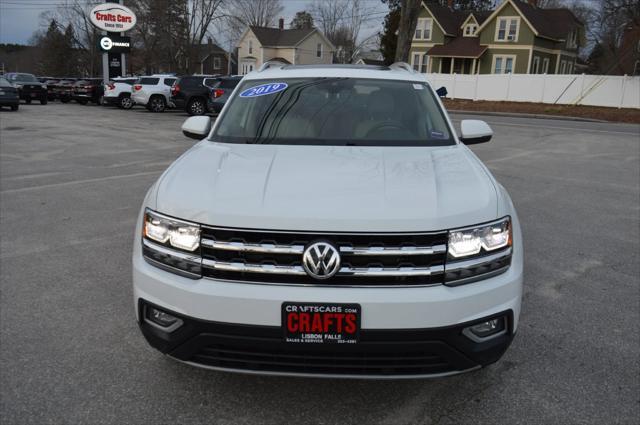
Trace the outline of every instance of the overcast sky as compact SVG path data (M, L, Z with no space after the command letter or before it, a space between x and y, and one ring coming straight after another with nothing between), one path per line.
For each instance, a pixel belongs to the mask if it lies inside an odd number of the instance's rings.
M0 43L13 43L26 44L32 36L33 32L39 29L41 23L39 17L42 12L55 9L56 5L64 3L64 0L0 0ZM374 13L362 29L361 38L369 36L379 31L382 27L386 6L379 0L365 0L367 6ZM284 9L283 15L287 26L297 11L308 9L309 0L283 0ZM92 0L85 0L89 3L96 3Z

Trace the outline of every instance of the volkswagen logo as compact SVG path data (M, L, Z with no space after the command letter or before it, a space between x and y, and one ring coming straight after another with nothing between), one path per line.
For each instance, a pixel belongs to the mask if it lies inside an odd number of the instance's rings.
M315 242L307 247L304 252L302 261L303 267L307 274L312 277L320 280L329 278L336 274L339 271L341 262L338 250L332 245L326 242Z

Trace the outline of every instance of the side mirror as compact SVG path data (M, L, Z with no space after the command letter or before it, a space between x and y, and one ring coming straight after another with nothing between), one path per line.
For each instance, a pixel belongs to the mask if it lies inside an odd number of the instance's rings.
M189 138L200 140L207 136L211 129L211 121L210 117L206 116L194 116L187 119L183 124L181 128L184 135Z
M482 143L490 141L493 135L493 131L486 122L479 120L461 120L461 135L460 139L463 143L468 145Z
M440 97L443 98L444 96L445 98L448 93L447 88L443 86L436 90L436 94Z

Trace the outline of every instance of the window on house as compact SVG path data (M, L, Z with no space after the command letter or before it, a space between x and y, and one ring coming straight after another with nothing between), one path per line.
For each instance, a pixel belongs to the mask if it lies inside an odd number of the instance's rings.
M512 73L514 68L515 62L515 56L502 55L500 56L494 56L494 74L505 74Z
M424 55L423 53L422 59L420 72L423 73L427 73L428 61L428 57L426 53Z
M431 40L432 18L419 18L417 23L416 30L414 35L414 39L421 40Z
M566 72L566 70L567 62L563 60L560 64L560 74L565 74Z
M464 35L465 36L471 36L475 35L476 32L478 27L476 24L469 24L465 26Z
M420 65L420 54L414 54L413 57L413 63L412 65L414 70L419 71Z
M640 60L639 60L635 62L633 73L634 77L636 75L640 75ZM639 45L640 47L640 44Z
M322 58L322 45L321 43L317 43L316 50L316 57L318 58Z
M549 58L544 58L542 64L542 72L543 74L547 74L549 69Z
M214 57L213 60L213 69L217 69L215 70L221 69L221 58L219 57Z
M539 73L540 59L537 55L533 59L531 73L533 74L537 74Z
M519 17L499 17L497 23L495 41L517 41L520 19Z
M253 45L252 40L249 40L249 46L248 51L249 49L249 54L252 54L253 52Z
M573 74L573 64L572 62L568 62L567 65L567 74Z

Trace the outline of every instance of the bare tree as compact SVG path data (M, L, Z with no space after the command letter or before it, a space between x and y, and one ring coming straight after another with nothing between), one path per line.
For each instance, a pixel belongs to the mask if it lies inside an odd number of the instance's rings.
M250 26L267 27L274 26L276 22L276 18L282 13L283 9L282 0L233 0L228 3L226 12L229 17L245 27Z
M362 25L367 19L372 10L366 5L364 0L314 0L309 4L309 9L315 21L326 37L336 46L337 51L333 60L340 63L349 62L354 53L358 47L359 38Z

